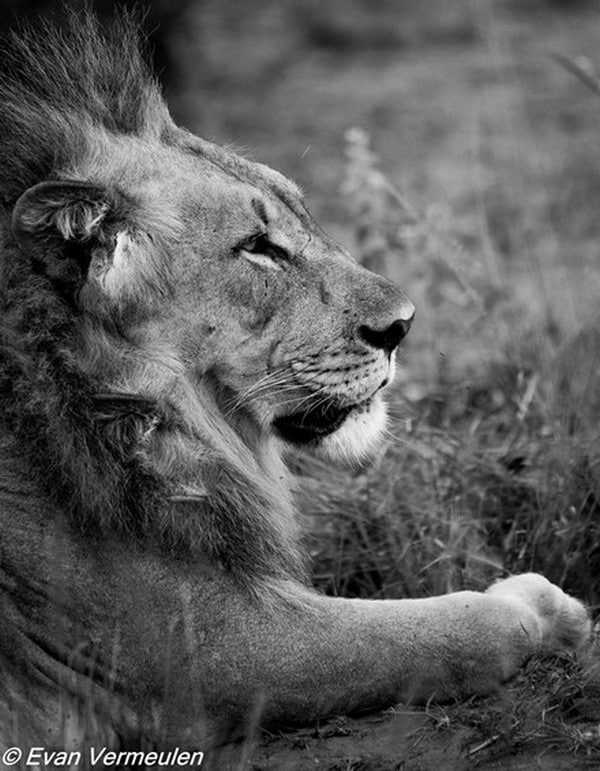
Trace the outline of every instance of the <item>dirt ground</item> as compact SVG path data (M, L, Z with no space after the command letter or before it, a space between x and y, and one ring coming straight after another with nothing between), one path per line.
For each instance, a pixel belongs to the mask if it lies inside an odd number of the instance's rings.
M598 768L598 757L576 756L571 750L538 742L532 737L525 746L515 747L500 734L494 734L487 739L476 738L473 728L437 721L423 711L402 709L359 719L339 718L321 726L263 738L254 746L225 751L210 758L205 767L211 771L240 771L245 768L254 771L311 771L316 768L325 771L423 771L484 769L488 771L528 771L533 768L548 771L568 771ZM587 730L590 726L581 724L579 730Z

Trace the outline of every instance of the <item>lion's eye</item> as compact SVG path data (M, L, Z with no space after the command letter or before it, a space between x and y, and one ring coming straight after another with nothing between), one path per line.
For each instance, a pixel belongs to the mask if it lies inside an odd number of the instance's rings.
M259 266L273 270L281 270L281 263L290 259L287 251L281 247L271 242L266 235L260 234L247 239L238 246L237 251L241 257Z

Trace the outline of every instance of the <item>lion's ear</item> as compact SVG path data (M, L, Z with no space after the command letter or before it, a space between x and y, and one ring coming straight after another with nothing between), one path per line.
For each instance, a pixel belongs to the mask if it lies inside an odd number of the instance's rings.
M67 290L75 290L85 282L93 248L111 239L115 224L120 217L122 205L114 193L95 185L72 181L51 181L38 184L24 192L16 203L12 216L12 230L17 243L24 254L30 258L38 270L42 270L56 283Z

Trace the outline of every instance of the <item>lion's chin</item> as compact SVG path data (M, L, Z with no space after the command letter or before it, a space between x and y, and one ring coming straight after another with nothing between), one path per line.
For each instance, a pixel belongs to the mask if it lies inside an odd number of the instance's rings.
M376 394L368 403L350 413L339 429L323 438L312 447L313 452L321 458L339 465L350 465L364 460L372 454L380 444L387 418L387 407L380 394Z
M349 465L368 457L378 445L386 423L387 411L382 396L378 393L367 401L355 406L326 412L323 416L313 416L313 420L297 421L294 416L279 419L275 424L278 434L287 444L303 446L322 459L341 465Z

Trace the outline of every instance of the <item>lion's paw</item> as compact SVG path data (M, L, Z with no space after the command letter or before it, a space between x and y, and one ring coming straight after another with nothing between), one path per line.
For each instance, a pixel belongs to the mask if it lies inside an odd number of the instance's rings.
M486 593L522 604L535 613L541 625L541 649L554 651L567 650L578 650L586 647L591 639L592 626L587 610L582 603L568 595L541 575L531 573L511 577L497 582L488 589Z

